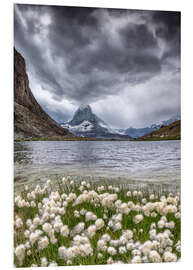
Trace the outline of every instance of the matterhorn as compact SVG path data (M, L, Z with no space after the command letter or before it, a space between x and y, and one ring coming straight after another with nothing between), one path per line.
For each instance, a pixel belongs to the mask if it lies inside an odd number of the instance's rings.
M102 120L94 114L92 110L90 105L84 104L82 104L75 112L72 120L68 122L64 123L61 124L62 127L69 130L69 131L78 136L85 137L99 138L110 139L131 139L131 137L127 135L123 135L121 134L117 131L112 128Z

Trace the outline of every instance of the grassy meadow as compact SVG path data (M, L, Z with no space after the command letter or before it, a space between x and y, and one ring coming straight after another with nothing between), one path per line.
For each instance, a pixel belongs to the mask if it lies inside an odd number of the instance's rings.
M111 264L114 263L143 263L166 262L175 262L180 260L181 253L180 248L181 244L180 239L180 198L179 194L173 194L168 191L161 194L154 192L145 191L141 189L131 190L117 184L113 185L104 185L83 181L77 182L65 177L55 183L49 180L44 184L40 184L32 187L26 185L23 191L16 195L14 199L14 267L53 266L76 265Z

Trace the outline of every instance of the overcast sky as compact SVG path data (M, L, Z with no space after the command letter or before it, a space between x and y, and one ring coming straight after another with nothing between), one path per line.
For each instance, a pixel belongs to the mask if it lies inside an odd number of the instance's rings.
M180 114L180 12L174 12L109 9L77 8L72 7L29 5L14 5L14 47L25 57L31 89L37 100L49 115L59 122L64 122L71 119L74 112L80 104L90 104L94 112L102 119L114 127L120 128L137 127L143 127Z

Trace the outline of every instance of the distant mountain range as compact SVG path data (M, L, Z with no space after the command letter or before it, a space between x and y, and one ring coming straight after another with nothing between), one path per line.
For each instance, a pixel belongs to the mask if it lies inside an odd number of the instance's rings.
M81 105L77 110L74 115L72 120L68 122L64 123L61 124L62 127L69 130L69 131L78 136L95 138L114 139L125 139L129 140L132 138L126 134L120 134L118 131L114 130L107 124L101 119L94 114L90 106L91 105Z
M114 129L104 121L95 115L89 105L81 105L75 113L72 120L60 125L53 120L42 108L38 103L33 95L29 86L29 82L26 70L25 61L21 54L14 49L14 139L31 138L47 138L64 139L69 138L78 139L77 136L81 139L88 138L119 139L132 140L132 138L141 138L149 134L151 135L147 138L155 137L159 134L159 130L156 134L152 132L162 129L160 134L163 138L166 135L162 134L163 128L180 119L179 115L166 121L163 121L159 124L151 125L150 127L140 128L135 128L131 127L127 129ZM170 130L169 128L168 134L175 133L176 137L179 130L178 123L175 129L172 125Z
M168 125L162 125L161 128L160 128L149 133L143 136L136 139L137 140L157 140L177 140L181 139L181 120L178 120Z
M152 131L160 129L161 127L169 125L174 122L178 120L180 120L180 116L176 116L166 120L165 120L158 124L152 124L151 126L142 128L135 128L131 127L125 130L119 130L124 134L131 136L133 138L137 138L145 135L146 134L151 133Z
M76 111L71 121L67 122L61 124L62 127L69 130L72 133L78 136L96 138L120 139L125 139L138 138L150 133L155 130L157 130L164 126L166 126L180 119L180 117L178 116L172 118L164 121L158 124L154 124L149 127L139 128L135 128L131 127L127 129L114 129L104 121L94 114L92 110L90 105L81 105Z

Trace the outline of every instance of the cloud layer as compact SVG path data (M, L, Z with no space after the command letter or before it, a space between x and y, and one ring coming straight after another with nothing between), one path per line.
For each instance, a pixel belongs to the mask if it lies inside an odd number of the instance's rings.
M14 36L15 46L26 60L31 89L39 102L48 113L56 120L60 122L70 119L77 106L81 103L91 104L95 113L115 127L124 128L131 126L144 126L180 113L180 12L167 12L113 9L102 9L28 5L16 4L14 10Z

